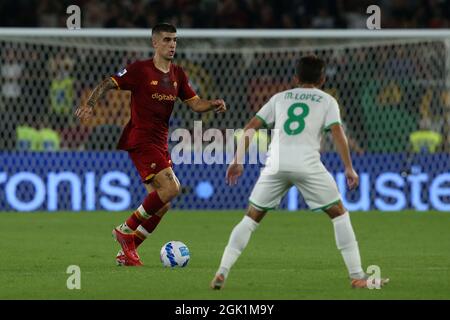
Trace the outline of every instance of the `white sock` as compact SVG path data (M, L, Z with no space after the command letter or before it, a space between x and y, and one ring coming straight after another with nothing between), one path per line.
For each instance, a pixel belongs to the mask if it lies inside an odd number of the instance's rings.
M249 241L251 235L253 231L255 231L259 224L251 218L247 216L244 216L240 223L235 226L230 236L228 244L225 249L222 258L219 269L216 274L222 274L227 277L229 271L241 254L247 245Z
M351 224L350 217L348 211L345 214L337 217L332 220L334 226L335 238L337 247L341 252L343 259L348 270L349 274L352 279L359 279L364 277L365 275L361 266L361 260L357 241Z

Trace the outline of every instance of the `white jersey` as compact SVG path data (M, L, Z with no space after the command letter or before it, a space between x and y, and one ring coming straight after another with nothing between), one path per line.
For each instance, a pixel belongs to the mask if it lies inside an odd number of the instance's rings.
M266 167L276 171L285 171L306 172L311 173L323 171L323 166L320 160L320 145L323 132L327 130L334 124L341 123L339 108L337 101L330 95L319 89L313 88L296 88L275 94L255 115L260 119L268 126L274 124L274 134L269 149L268 158L266 162Z

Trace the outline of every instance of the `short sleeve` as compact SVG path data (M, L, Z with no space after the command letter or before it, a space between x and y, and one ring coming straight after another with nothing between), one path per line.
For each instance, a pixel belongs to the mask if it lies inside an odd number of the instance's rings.
M327 112L325 116L324 131L329 131L332 125L337 124L342 124L342 120L341 122L339 107L337 102L335 98L331 98L328 107Z
M275 96L274 96L257 112L256 117L262 121L266 127L267 127L275 122Z
M184 102L192 99L197 96L196 92L194 90L190 85L188 77L182 68L180 67L178 71L179 85L178 97Z
M139 62L134 62L134 63L127 65L127 67L111 77L111 78L116 84L120 90L128 90L132 91L139 82L140 72Z

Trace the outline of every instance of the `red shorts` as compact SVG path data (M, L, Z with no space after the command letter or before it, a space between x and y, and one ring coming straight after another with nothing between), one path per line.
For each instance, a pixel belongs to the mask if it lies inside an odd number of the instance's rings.
M172 166L172 162L168 151L163 151L157 148L148 147L142 148L135 148L137 149L128 150L129 155L135 166L141 178L144 183L153 178L156 174L165 169Z

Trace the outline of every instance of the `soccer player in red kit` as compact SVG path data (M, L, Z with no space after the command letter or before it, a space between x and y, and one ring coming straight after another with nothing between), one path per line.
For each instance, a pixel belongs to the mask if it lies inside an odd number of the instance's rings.
M187 76L181 67L172 63L175 53L177 40L176 29L173 25L163 23L155 26L152 30L152 44L154 48L154 55L152 59L132 63L119 73L108 78L95 88L85 105L81 106L76 110L75 114L80 120L84 121L90 118L97 101L110 89L131 90L131 118L124 129L118 144L118 149L127 151L136 168L148 192L147 196L137 210L123 223L113 230L113 235L120 244L122 248L116 256L117 265L136 266L143 265L136 249L157 226L164 214L168 211L170 203L180 192L180 184L172 169L172 165L168 149L168 133L169 121L176 99L180 99L196 112L205 112L213 110L219 113L226 112L226 106L222 99L214 100L206 100L199 98L189 84Z

